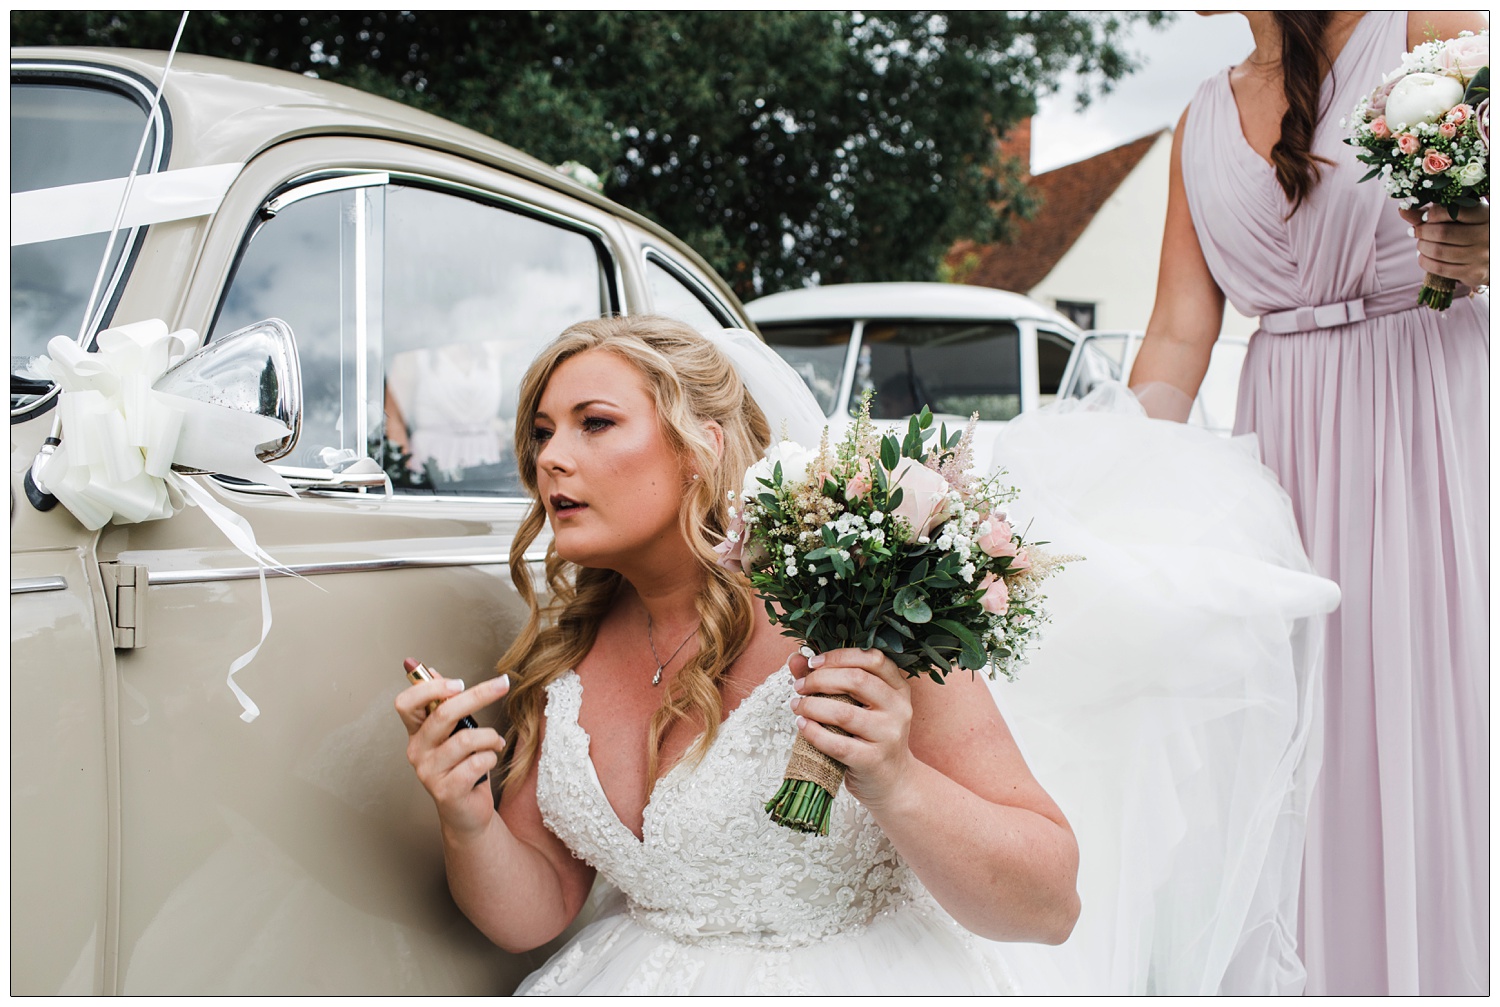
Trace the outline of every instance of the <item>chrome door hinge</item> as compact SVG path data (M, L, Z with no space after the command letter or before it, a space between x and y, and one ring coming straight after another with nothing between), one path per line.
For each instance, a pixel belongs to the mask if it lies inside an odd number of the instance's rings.
M147 568L142 565L132 565L115 562L103 562L100 567L113 628L115 649L133 649L145 646L144 626L147 592L149 581Z

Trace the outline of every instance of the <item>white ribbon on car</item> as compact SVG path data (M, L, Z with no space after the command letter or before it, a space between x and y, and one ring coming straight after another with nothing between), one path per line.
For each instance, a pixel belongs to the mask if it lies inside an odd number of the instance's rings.
M226 682L242 707L241 719L249 723L260 711L234 680L234 675L254 658L273 625L265 576L267 567L293 574L261 549L248 522L221 503L205 487L173 470L172 465L241 477L296 496L290 484L256 456L257 446L290 436L290 428L276 419L158 391L151 386L164 372L198 346L199 337L189 329L170 333L162 320L152 320L114 327L99 334L95 351L85 351L67 336L54 337L48 344L49 355L32 361L30 371L58 384L62 442L38 472L38 482L88 529L169 518L190 503L197 506L259 569L263 625L260 640L230 666Z
M128 186L130 192L119 226L127 228L214 214L244 164L233 162L136 175L132 185L127 177L80 183L15 193L11 197L11 247L113 230Z

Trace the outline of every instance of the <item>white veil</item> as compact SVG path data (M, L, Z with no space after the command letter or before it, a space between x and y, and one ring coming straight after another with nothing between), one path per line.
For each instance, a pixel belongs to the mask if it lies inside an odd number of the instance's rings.
M1337 586L1311 572L1287 497L1248 440L1226 441L1200 429L1149 418L1124 386L1110 385L1081 402L1062 403L1012 420L996 443L994 465L1021 494L1011 513L1059 551L1085 555L1047 586L1052 623L1017 683L998 682L991 688L1033 773L1069 816L1081 847L1079 890L1085 911L1071 939L1060 947L990 944L992 960L1026 992L1097 994L1300 993L1304 975L1296 947L1297 896L1308 796L1319 761L1321 617L1339 601ZM778 436L814 447L827 420L798 373L750 331L732 329L704 334L728 356Z
M817 448L827 420L811 391L798 373L770 347L752 332L736 327L702 333L728 358L767 419L773 440L790 440L809 448Z

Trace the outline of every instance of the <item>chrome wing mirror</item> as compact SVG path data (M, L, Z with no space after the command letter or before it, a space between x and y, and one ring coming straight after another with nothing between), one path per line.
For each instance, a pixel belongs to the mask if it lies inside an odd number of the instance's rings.
M300 434L303 402L299 360L292 328L279 318L269 318L229 333L188 356L161 375L152 386L155 390L278 420L291 430L288 436L256 446L256 457L263 462L271 462L292 452ZM203 474L201 470L174 465L174 469L185 474Z

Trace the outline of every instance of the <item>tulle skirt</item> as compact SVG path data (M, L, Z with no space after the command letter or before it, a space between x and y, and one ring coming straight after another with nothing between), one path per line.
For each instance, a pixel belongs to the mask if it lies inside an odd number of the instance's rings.
M1310 785L1316 772L1321 696L1317 668L1322 617L1338 604L1338 588L1310 572L1285 493L1257 459L1253 439L1226 440L1196 428L1147 419L1126 390L1110 385L1082 403L1065 403L1008 423L995 448L995 464L1021 492L1011 522L1052 551L1083 556L1046 583L1052 621L1017 682L995 682L993 694L1034 774L1066 813L1080 844L1081 917L1069 941L1057 947L989 942L967 933L936 907L913 906L878 918L860 930L802 948L772 951L748 943L686 944L636 923L616 892L597 918L520 987L522 993L860 993L1186 994L1299 992L1305 977L1295 945L1298 884Z

